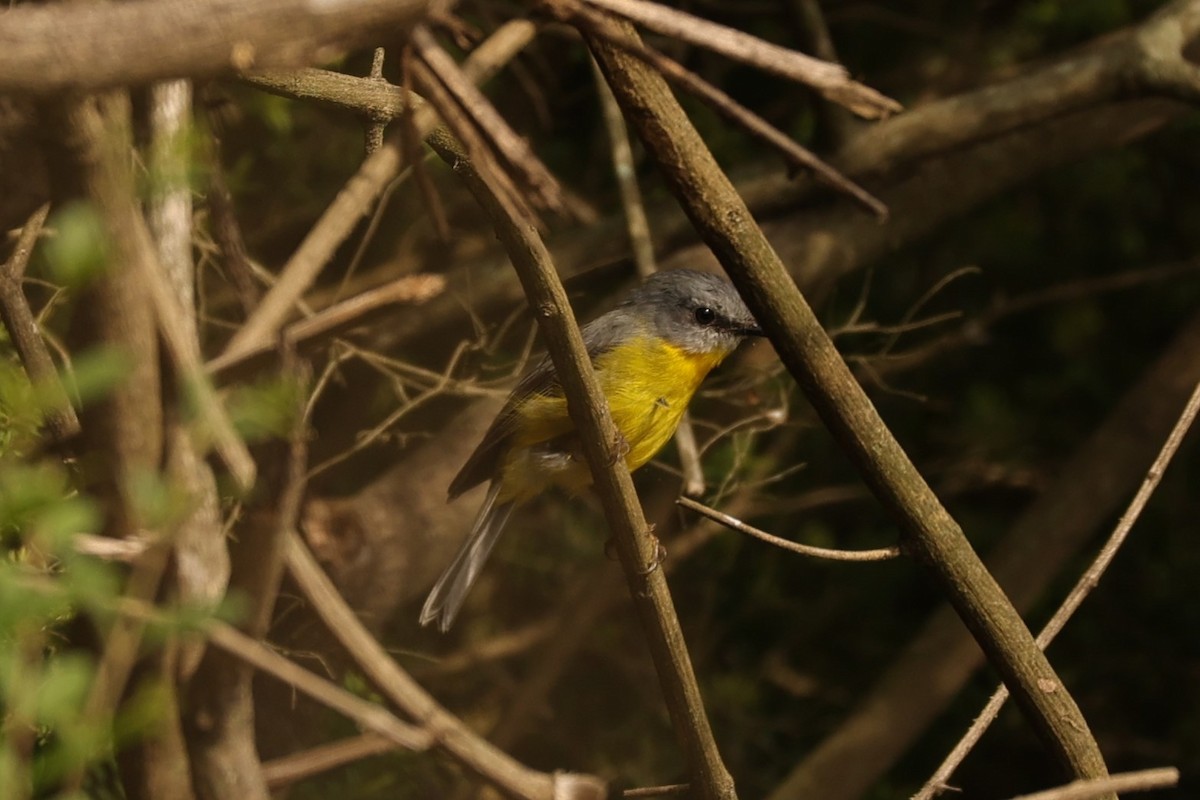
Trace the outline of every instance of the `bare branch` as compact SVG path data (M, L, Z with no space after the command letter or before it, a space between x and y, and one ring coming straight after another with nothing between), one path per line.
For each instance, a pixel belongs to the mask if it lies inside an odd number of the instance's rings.
M367 733L362 735L325 744L275 759L263 764L263 774L270 789L275 793L292 784L346 764L372 756L396 750L396 742L377 733ZM423 743L422 749L428 748L428 743Z
M420 305L444 291L445 281L440 275L420 274L402 277L382 286L368 290L318 312L285 328L281 337L291 346L303 351L328 340L354 327L366 324L399 305ZM222 381L226 381L276 355L276 347L265 343L231 356L223 353L204 365L208 373Z
M280 274L280 278L245 324L231 340L222 355L232 359L271 341L275 333L283 324L293 305L311 285L333 254L403 165L401 134L394 133L385 138L384 146L367 158L356 174L345 186L306 237ZM489 47L487 42L477 48L463 68L468 75L484 75L515 56L528 42L530 29L527 22L513 27L503 27L488 40L498 43ZM423 137L433 130L436 121L432 109L422 108L415 111L415 124ZM382 94L374 81L356 79L358 87L370 83L376 96Z
M1200 411L1200 383L1197 383L1178 420L1164 443L1137 492L1111 534L1092 563L1036 638L1039 648L1046 649L1099 582L1157 487L1166 469ZM1008 696L1007 690L1003 686L997 689L981 713L977 716L968 730L913 799L930 800L940 792L950 777L994 721Z
M1119 512L1119 499L1131 494L1145 475L1145 465L1154 459L1158 443L1167 436L1200 376L1200 316L1193 317L1115 405L1103 421L1059 468L1057 477L1020 516L988 557L988 565L1019 611L1030 610L1091 535ZM849 800L859 796L917 739L956 696L982 662L980 651L951 608L945 607L933 614L838 728L805 757L769 796L769 800L795 800L817 794L825 800ZM931 651L940 654L935 664L929 660ZM891 722L881 727L880 718Z
M306 0L136 0L117 4L91 4L78 7L23 5L8 9L0 17L0 92L29 92L46 94L71 90L93 90L178 77L213 77L258 69L332 60L345 50L385 35L394 36L425 13L426 0L331 0L317 4Z
M1086 781L1078 781L1056 788L1012 798L1012 800L1090 800L1118 792L1128 792L1145 791L1176 786L1180 777L1179 770L1168 767L1117 774L1101 779Z
M843 67L771 43L732 28L714 23L662 5L641 0L585 0L590 4L643 25L657 32L713 51L763 70L810 86L827 98L846 107L860 116L874 119L884 117L903 110L898 103L870 88L850 79Z
M412 31L411 42L414 50L429 66L433 73L492 144L508 165L519 174L529 193L539 206L558 211L564 207L563 191L557 180L534 153L526 140L515 133L491 103L464 74L459 66L436 42L431 34L422 26L418 26Z
M433 746L455 759L505 792L523 800L555 800L572 795L556 794L556 788L565 781L577 785L582 781L604 793L603 782L596 778L541 773L524 766L473 733L469 728L439 705L396 663L383 647L365 628L339 594L298 536L292 533L287 536L286 555L288 569L321 618L375 685L416 723L434 734Z
M739 103L726 93L656 50L622 35L611 20L602 15L588 10L583 3L574 5L578 12L577 20L614 45L642 60L669 79L707 102L721 114L780 153L792 167L809 171L823 183L847 195L881 219L887 218L887 207L865 190L761 117ZM569 0L558 0L569 4Z
M1090 778L1108 774L1102 757L1082 715L1009 601L963 535L884 424L738 195L660 76L640 62L602 41L592 41L610 82L650 152L656 156L671 189L767 331L786 366L906 537L906 546L931 566L951 601L1019 701L1024 712L1053 754L1077 775ZM1038 684L1052 679L1059 690L1045 693Z
M747 524L736 518L686 497L681 497L676 500L678 505L688 508L731 529L750 535L763 541L794 553L820 559L843 561L865 562L887 560L899 557L903 553L899 546L858 551L840 550L806 545L778 537Z
M517 272L532 308L537 310L539 324L568 403L570 417L581 438L595 488L600 497L654 661L676 734L686 755L696 791L703 800L736 799L733 780L720 757L705 711L697 682L660 563L659 544L648 529L630 475L618 450L622 438L613 422L562 285L542 239L528 219L516 216L484 179L472 169L464 151L450 142L439 142L439 153L453 166L488 214Z
M389 746L418 751L428 749L435 739L431 733L401 721L384 708L361 698L329 681L314 674L231 626L223 623L212 623L205 633L211 643L237 659L284 682L329 708L347 717L388 742Z
M37 239L40 234L50 206L46 203L33 213L22 228L13 252L0 268L0 317L32 383L46 395L45 424L55 442L63 442L77 434L80 430L79 421L63 386L22 288L21 280Z

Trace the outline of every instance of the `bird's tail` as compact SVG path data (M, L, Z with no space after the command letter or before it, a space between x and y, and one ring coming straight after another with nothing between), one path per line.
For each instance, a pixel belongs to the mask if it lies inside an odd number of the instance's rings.
M425 626L436 619L439 630L444 633L450 628L468 593L490 553L511 513L515 504L510 501L497 504L496 500L499 490L499 481L493 481L489 487L487 495L470 532L454 559L442 574L428 596L420 614L420 624Z

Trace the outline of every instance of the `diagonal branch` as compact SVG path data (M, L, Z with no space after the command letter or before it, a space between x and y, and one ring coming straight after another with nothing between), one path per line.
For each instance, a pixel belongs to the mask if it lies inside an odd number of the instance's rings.
M321 619L359 665L369 680L416 724L433 735L432 747L443 752L511 796L523 800L578 800L605 796L602 781L590 776L559 773L553 775L536 771L518 762L472 732L464 723L444 709L409 676L358 619L297 535L290 531L285 541L285 558L289 571ZM594 794L586 794L584 787L590 787Z
M748 535L788 551L814 558L827 560L861 562L887 560L899 557L902 553L901 548L896 546L866 550L843 550L807 545L776 536L749 525L735 517L702 504L688 497L680 497L677 501L678 505L692 510L728 528Z
M382 147L367 158L308 234L281 272L279 280L225 348L221 357L235 359L271 341L284 323L294 304L312 284L338 248L403 166L403 146L400 131L387 136ZM497 65L508 62L531 40L533 29L523 22L504 26L472 53L463 69L469 75L490 75ZM415 125L423 137L433 130L436 121L432 109L423 108L414 113ZM375 93L384 93L381 87L375 87Z
M478 128L489 140L508 165L517 171L535 201L542 207L558 211L564 207L563 191L557 180L534 153L528 142L515 132L490 102L464 74L459 66L437 43L429 31L418 25L412 32L411 41L414 50L429 67L439 81L454 97Z
M44 417L46 427L54 441L62 443L80 431L79 421L41 335L37 322L22 288L21 280L32 251L49 211L49 204L45 204L33 213L22 228L13 252L0 268L0 321L5 327L30 380L46 398Z
M1108 773L1087 723L1021 619L967 541L960 527L947 513L884 424L736 192L658 74L606 42L591 42L627 115L662 168L668 184L715 255L721 261L770 336L786 366L906 537L906 547L931 567L952 602L1018 700L1024 712L1055 756L1078 777L1102 777Z
M575 5L577 24L582 24L614 45L642 60L673 82L705 101L718 112L753 136L779 152L792 168L807 170L822 182L847 195L881 219L886 219L888 211L885 205L867 191L755 113L739 103L726 93L660 52L641 43L623 36L610 18L590 10L581 2Z
M1049 646L1100 580L1125 540L1160 481L1163 474L1200 411L1200 383L1197 383L1179 418L1149 470L1141 486L1100 552L1035 640L1043 650ZM1009 694L1003 686L996 690L981 713L977 716L966 733L916 795L913 800L929 800L944 790L950 777L997 717Z
M736 799L733 780L720 757L704 708L698 685L660 561L659 544L649 530L619 449L622 438L611 418L565 292L545 245L530 220L517 217L472 167L465 153L452 142L438 141L439 154L451 164L486 211L521 280L531 307L537 311L538 321L565 394L571 419L581 438L595 488L601 500L654 661L675 731L688 761L693 789L703 800Z
M290 66L333 59L344 49L367 44L381 35L392 35L417 21L425 12L427 0L341 0L319 3L303 0L135 0L116 4L60 5L19 5L0 13L0 91L50 94L67 90L94 90L176 77L200 78L234 74L256 68Z
M767 72L808 85L827 98L846 107L858 115L873 119L885 117L902 110L897 102L866 86L850 79L844 67L779 46L738 30L722 25L647 0L586 0L589 4L642 25L656 32L718 53Z

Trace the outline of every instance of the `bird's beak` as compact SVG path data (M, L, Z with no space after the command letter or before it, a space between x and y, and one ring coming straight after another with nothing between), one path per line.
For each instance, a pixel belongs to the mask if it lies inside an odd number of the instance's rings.
M736 333L742 336L765 337L766 335L762 328L755 324L745 325L735 328Z

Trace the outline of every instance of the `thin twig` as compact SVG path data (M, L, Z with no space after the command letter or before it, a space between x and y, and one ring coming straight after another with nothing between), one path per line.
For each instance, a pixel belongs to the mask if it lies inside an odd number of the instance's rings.
M385 137L384 146L366 159L354 177L349 181L313 227L281 272L278 280L255 311L227 345L223 355L232 358L272 340L276 331L283 325L294 304L312 284L338 248L404 164L398 133ZM487 74L498 65L511 60L528 41L528 23L523 23L514 28L505 25L475 51L462 70L467 74ZM436 118L432 109L424 108L415 111L415 126L424 135L435 128ZM496 46L488 46L495 39Z
M629 19L666 36L717 52L732 59L810 86L827 98L866 118L878 119L903 110L899 103L866 86L851 80L843 67L779 46L738 30L711 22L662 5L641 0L586 0L589 4Z
M445 288L445 279L440 275L420 274L406 276L373 289L368 290L318 312L312 316L285 327L282 339L301 352L338 335L353 327L365 324L398 305L419 305L440 294ZM233 355L221 354L207 363L205 367L209 374L221 380L227 380L260 363L263 359L275 357L276 347L272 344L264 344Z
M661 565L658 541L650 534L628 470L618 450L622 438L614 425L561 282L544 243L527 217L516 216L480 174L474 171L461 147L443 141L438 152L451 163L489 216L524 288L530 305L539 313L539 324L567 400L568 411L581 440L597 493L600 497L652 655L677 738L684 751L697 795L705 800L730 800L736 797L733 780L721 758L704 709L700 691Z
M1108 774L1101 752L1079 709L1010 602L972 548L959 525L943 507L889 430L837 351L778 256L658 72L605 41L592 38L590 42L630 120L661 167L669 187L763 325L786 366L906 538L906 549L930 566L947 595L1015 695L1048 749L1077 776L1088 779ZM1046 693L1039 685L1052 679L1060 688ZM634 40L637 34L627 27L627 35Z
M688 497L681 497L676 500L678 505L690 509L731 529L750 535L763 541L794 553L815 558L838 561L868 562L893 559L903 555L899 546L856 551L833 549L801 544L771 534L749 525L732 516L702 504Z
M321 745L263 763L263 774L270 789L275 792L293 784L329 770L372 756L390 752L396 749L396 742L376 733L368 733Z
M723 91L657 50L623 36L610 19L587 8L586 1L560 0L574 9L577 23L582 23L614 45L645 62L664 76L702 99L724 116L779 152L793 167L810 171L823 183L846 194L881 219L887 219L888 211L884 204L860 186Z
M621 796L624 798L643 798L686 795L690 789L690 784L682 783L684 784L676 784L651 787L646 787L624 790Z
M615 177L619 188L626 227L637 272L643 280L658 270L648 219L638 184L632 149L621 111L597 64L591 59L598 96L609 139ZM689 413L685 411L676 430L675 439L684 480L683 492L689 496L701 496L705 491L706 485L695 434Z
M419 25L411 32L410 41L416 53L429 67L466 113L490 141L509 166L515 169L538 206L552 210L564 209L564 200L562 190L557 180L536 155L525 139L515 133L503 117L462 71L458 64L440 47L425 27Z
M383 115L376 115L368 118L366 133L365 151L368 156L382 148L384 134L389 118ZM376 47L373 52L372 63L368 79L386 84L383 74L383 69L386 52L384 47Z
M56 369L22 287L22 280L30 257L48 214L50 206L46 204L35 210L22 228L12 253L0 268L0 319L5 327L30 380L45 397L44 419L46 427L54 441L61 443L79 433L80 423Z
M413 114L413 108L409 104L402 115L402 136L408 162L412 170L425 207L436 236L442 243L449 243L451 236L450 226L447 216L432 179L426 168L421 146L421 140L416 129ZM403 87L406 92L412 93L412 75L411 64L413 56L411 47L405 47L402 54L402 71Z
M292 531L286 541L286 559L289 571L321 619L362 669L367 678L415 723L435 734L432 745L509 794L524 800L552 800L558 776L535 771L521 764L476 735L461 721L443 708L408 675L358 619L297 535ZM592 779L603 795L605 785L598 779Z
M437 111L449 132L440 129L432 132L426 141L437 150L436 139L452 135L464 144L468 153L479 169L487 172L490 180L501 191L504 203L516 214L536 220L536 216L524 193L520 191L512 177L500 163L488 141L480 131L469 114L441 82L433 69L420 59L414 59L410 68L415 81L430 103Z
M232 284L245 315L252 313L261 296L258 285L254 278L244 240L236 215L233 198L225 178L225 172L220 155L221 140L217 134L217 121L214 115L210 115L210 127L214 132L210 138L208 161L208 191L205 199L209 213L211 234L217 246L225 272Z
M1176 768L1167 767L1117 774L1105 778L1087 781L1078 781L1056 788L1016 797L1011 800L1089 800L1116 792L1133 792L1167 788L1177 785L1181 776Z
M425 750L432 746L435 738L430 732L401 721L385 708L370 702L307 670L233 627L223 623L212 623L205 633L212 644L249 665L278 679L357 723L362 727L405 749L419 751Z
M818 0L788 0L785 4L795 19L800 43L803 50L827 62L836 63L840 62L824 13ZM856 123L848 111L837 104L824 100L817 103L818 140L829 150L836 151L852 137Z
M1198 383L1136 493L1099 553L1034 641L1043 651L1054 639L1096 586L1127 537L1159 483L1166 469L1200 411L1200 383ZM942 791L953 773L980 739L997 716L1008 696L1007 688L1000 686L964 735L919 791L913 796L913 800L930 800Z

